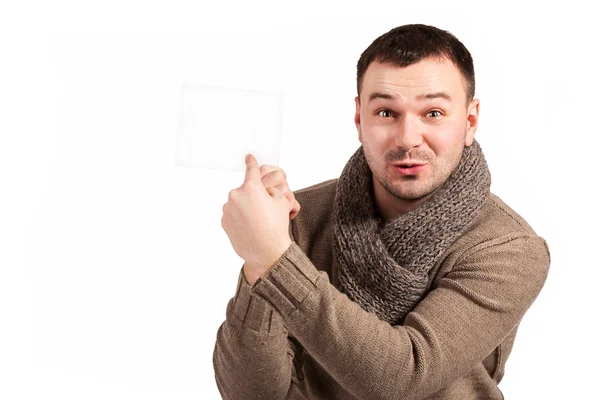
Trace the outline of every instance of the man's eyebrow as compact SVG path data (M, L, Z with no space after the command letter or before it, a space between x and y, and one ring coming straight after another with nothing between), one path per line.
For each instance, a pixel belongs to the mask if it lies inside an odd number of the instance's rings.
M448 93L441 91L442 92L429 93L420 95L415 98L419 101L434 99L439 98L452 102L452 98ZM396 97L389 94L379 92L375 92L370 94L368 102L370 102L375 99L379 98L383 99L392 100L396 98Z
M452 102L452 98L451 97L448 93L442 91L440 92L425 94L417 96L417 100L422 101L422 100L426 100L438 98L444 99L450 102Z
M369 102L378 98L384 99L393 100L395 97L389 94L382 93L378 92L374 92L370 94L368 101Z

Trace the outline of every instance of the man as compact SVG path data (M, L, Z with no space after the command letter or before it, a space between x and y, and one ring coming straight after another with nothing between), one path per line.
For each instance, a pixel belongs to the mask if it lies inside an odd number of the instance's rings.
M479 100L474 98L474 72L471 54L454 35L429 25L404 25L377 38L361 56L358 65L355 121L361 145L347 163L340 177L291 193L282 170L269 166L259 167L253 156L246 157L247 172L243 186L232 191L223 209L222 224L237 254L245 260L235 295L228 304L225 321L218 330L213 358L217 385L224 399L504 399L498 387L521 320L542 289L549 271L550 255L546 242L514 211L489 191L491 179L482 151L474 136L478 124Z

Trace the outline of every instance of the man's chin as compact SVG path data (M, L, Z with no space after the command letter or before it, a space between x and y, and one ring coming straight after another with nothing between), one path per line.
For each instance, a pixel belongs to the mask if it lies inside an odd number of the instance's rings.
M417 201L422 200L430 196L433 192L432 190L428 190L428 188L424 188L411 188L411 190L398 190L391 193L396 197L403 200L408 201Z

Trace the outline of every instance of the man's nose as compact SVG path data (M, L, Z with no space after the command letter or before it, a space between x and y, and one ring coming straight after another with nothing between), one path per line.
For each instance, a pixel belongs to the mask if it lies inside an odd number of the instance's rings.
M423 143L423 132L424 126L417 116L405 115L400 117L399 121L395 127L394 138L396 146L408 151L415 147L417 147Z

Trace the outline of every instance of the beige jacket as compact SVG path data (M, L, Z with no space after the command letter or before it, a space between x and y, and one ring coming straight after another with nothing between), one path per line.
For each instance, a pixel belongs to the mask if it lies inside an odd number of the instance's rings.
M493 194L473 222L430 271L427 294L407 316L403 326L392 326L364 310L342 293L332 245L333 226L331 217L337 178L294 192L302 210L289 226L293 242L265 277L250 287L240 269L236 293L227 305L226 319L218 330L213 356L216 382L223 399L363 399L367 400L414 399L504 399L498 387L521 320L542 289L549 270L550 256L547 244L519 215Z

